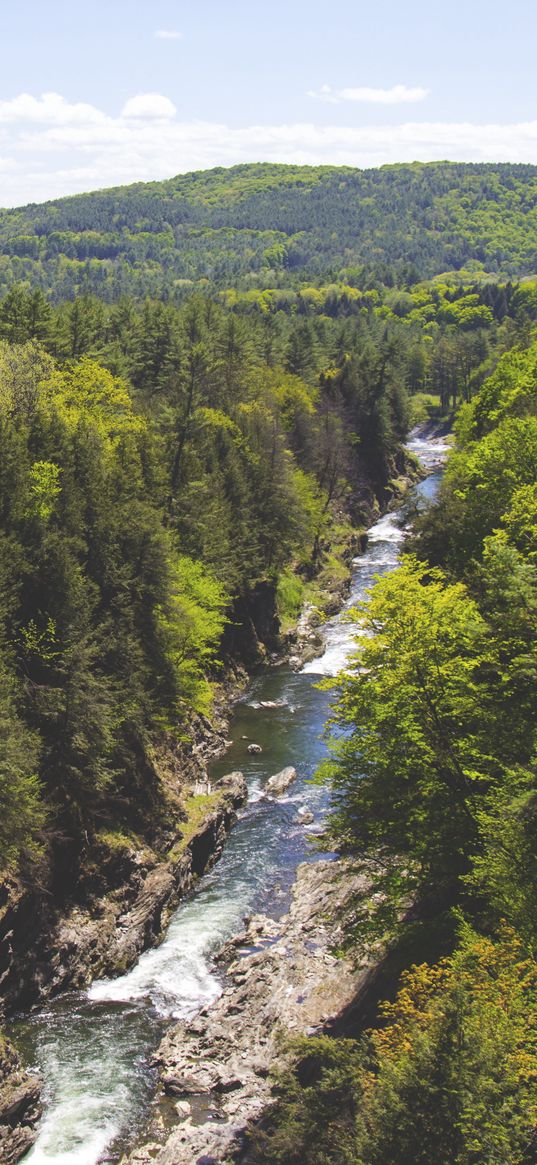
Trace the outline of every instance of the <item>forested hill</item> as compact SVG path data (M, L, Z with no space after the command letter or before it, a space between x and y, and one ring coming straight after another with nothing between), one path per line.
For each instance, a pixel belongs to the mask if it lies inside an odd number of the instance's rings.
M196 285L259 287L340 277L359 286L370 275L406 283L451 270L487 271L508 277L534 273L537 267L537 166L444 163L395 165L370 170L254 164L181 175L168 181L133 185L0 212L0 289L24 281L47 290L59 301L81 290L92 291L111 301L125 294L181 294Z

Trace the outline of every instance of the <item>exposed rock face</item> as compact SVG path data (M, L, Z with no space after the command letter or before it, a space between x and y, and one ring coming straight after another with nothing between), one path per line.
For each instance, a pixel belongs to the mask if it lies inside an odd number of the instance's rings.
M276 589L273 582L264 581L259 583L250 591L237 597L234 602L222 641L222 655L224 659L238 661L250 669L266 658L267 652L277 652L281 647L279 621L276 608Z
M86 987L95 977L112 976L128 969L144 950L160 940L171 912L196 879L220 856L226 836L236 817L236 810L247 798L246 784L241 773L233 772L223 779L208 800L208 806L191 835L181 840L181 829L176 830L176 844L165 854L124 844L115 849L94 849L94 875L88 864L85 900L73 905L60 916L54 914L52 906L38 901L14 881L1 889L5 899L0 902L0 991L7 1004L30 1003L65 990Z
M159 1120L157 1115L149 1132L151 1143L132 1152L128 1159L130 1165L198 1165L206 1159L215 1165L235 1159L243 1146L247 1122L258 1118L270 1099L269 1073L282 1054L280 1033L308 1034L325 1029L352 1001L369 974L365 963L361 970L330 952L340 933L334 916L349 894L367 888L365 875L339 877L343 865L337 862L321 861L299 867L290 914L278 924L259 915L251 919L247 931L232 942L236 957L229 969L229 982L221 997L193 1021L179 1023L166 1034L156 1056L163 1093L177 1097L177 1127L158 1149Z
M0 1045L0 1160L3 1165L15 1165L28 1150L36 1139L36 1125L41 1114L40 1094L41 1090L41 1082L38 1077L32 1076L23 1070L14 1049L3 1041Z
M266 793L273 796L279 796L283 794L297 778L297 770L292 766L288 766L271 777L267 783L265 790Z

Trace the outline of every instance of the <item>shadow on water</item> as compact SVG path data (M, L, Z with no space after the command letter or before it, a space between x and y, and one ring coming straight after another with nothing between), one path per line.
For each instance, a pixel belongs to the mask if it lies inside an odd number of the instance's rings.
M320 678L343 669L352 651L355 628L339 615L324 626L325 653L296 674L285 665L259 672L234 712L231 724L232 746L210 772L213 780L235 768L243 770L249 785L249 800L230 836L220 861L176 911L162 945L145 953L131 971L117 979L96 982L86 994L65 996L14 1025L12 1034L27 1063L38 1068L45 1079L45 1114L37 1142L23 1160L34 1165L95 1165L105 1153L112 1156L128 1146L143 1125L155 1084L149 1061L171 1017L189 1017L216 998L222 989L222 977L214 959L215 952L240 926L245 912L262 911L277 916L286 910L297 865L318 855L311 845L310 832L296 821L298 808L305 806L314 813L317 830L327 809L327 790L308 782L326 750L322 735L329 708L329 695L317 687ZM395 567L403 538L404 509L384 516L371 530L367 550L356 562L348 608L361 599L377 575ZM445 449L441 442L416 439L409 444L432 472L413 492L418 507L433 498ZM298 777L286 795L276 800L265 798L263 790L269 777L287 765L296 766ZM249 755L248 743L260 744L262 753Z

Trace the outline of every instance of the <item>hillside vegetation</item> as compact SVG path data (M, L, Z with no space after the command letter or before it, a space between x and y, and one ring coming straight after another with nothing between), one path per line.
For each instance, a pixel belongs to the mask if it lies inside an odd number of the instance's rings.
M418 536L399 568L378 582L360 614L370 635L358 641L354 667L335 682L333 757L319 775L333 787L332 840L353 862L366 864L373 886L347 917L347 938L350 948L398 934L422 955L439 946L446 954L440 961L421 962L404 973L396 999L381 1006L380 1026L359 1041L303 1040L292 1046L293 1066L276 1081L276 1104L268 1130L257 1136L252 1158L259 1165L413 1165L437 1160L454 1165L532 1165L537 1159L537 790L535 768L535 713L537 594L536 482L537 478L537 344L505 354L472 402L462 407L456 428L458 447L449 462L437 504L421 519Z
M336 277L360 287L370 271L383 274L387 282L413 280L460 268L519 276L536 270L537 228L537 168L528 165L452 163L391 165L372 170L256 164L182 175L168 181L141 184L62 199L47 204L0 212L0 288L23 281L52 293L57 301L81 290L91 290L110 301L124 294L178 296L194 285L261 287L300 281L326 281Z

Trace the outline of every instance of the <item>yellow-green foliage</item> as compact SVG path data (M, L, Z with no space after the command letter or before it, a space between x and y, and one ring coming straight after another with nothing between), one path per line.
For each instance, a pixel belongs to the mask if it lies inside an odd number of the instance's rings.
M516 546L523 556L534 565L537 565L537 481L517 488L511 498L509 508L502 517L502 524L511 543Z
M30 503L28 507L28 516L34 516L45 521L51 516L54 511L57 499L61 491L61 468L53 463L45 461L37 461L32 465L29 475L29 483Z
M67 368L57 370L41 383L40 394L44 407L52 407L69 427L75 428L80 420L89 417L102 435L113 442L123 435L141 433L147 428L144 419L135 413L126 383L89 358L85 358Z
M449 1144L451 1165L507 1165L532 1159L526 1156L537 1130L537 965L529 958L515 935L508 933L498 942L477 936L468 929L455 956L438 965L417 967L405 976L397 1001L382 1008L386 1025L372 1036L374 1064L362 1080L363 1094L358 1121L358 1159L368 1165L399 1165L410 1160L419 1165L442 1159L443 1147Z
M282 572L278 578L277 593L277 608L284 629L287 624L293 622L299 616L304 599L305 588L303 580L292 570L288 569Z
M440 412L440 398L438 394L424 393L419 392L413 395L409 400L410 420L411 427L424 423Z
M212 687L207 678L207 670L214 657L226 621L225 612L229 599L220 583L199 563L185 556L181 556L170 566L171 588L168 604L159 610L159 618L167 654L175 673L178 695L178 705L180 709L192 708L197 711L207 711L211 705Z
M41 395L40 387L43 381L54 373L56 363L37 341L32 340L25 343L14 345L0 340L0 413L4 414L29 417L34 413Z
M292 472L292 482L295 502L301 519L301 536L299 544L305 551L311 551L314 538L321 533L328 520L325 505L325 499L313 475L297 467Z
M537 343L533 343L527 350L515 349L505 354L500 360L493 374L486 380L474 401L464 406L457 422L456 430L459 443L465 445L478 438L498 425L501 421L511 417L525 416L537 413Z
M119 830L99 830L95 836L95 842L102 845L112 853L118 853L127 852L143 848L143 842L139 837L132 833Z
M453 268L458 282L481 281L483 270L517 275L535 273L536 226L535 195L537 179L534 167L504 164L469 166L437 162L358 170L347 167L302 167L259 164L180 175L166 182L141 184L77 197L74 211L71 199L0 212L1 280L6 288L22 277L34 286L56 291L59 283L67 299L79 288L106 294L107 299L130 292L142 298L151 290L157 294L189 279L201 286L209 279L222 289L238 285L243 288L287 278L304 283L306 293L299 298L302 312L331 305L321 298L336 273L350 286L347 295L352 308L355 278L365 270L367 288L371 269L394 269L404 275L440 276L442 285L450 285Z
M277 373L271 373L270 381L264 382L273 389L275 398L278 404L286 430L292 430L293 426L297 424L301 417L312 417L315 413L315 405L318 399L318 390L305 383L300 377L289 374L284 374L280 369Z
M473 806L497 774L497 761L490 752L492 694L482 681L490 653L486 623L462 583L449 585L443 575L408 557L401 566L378 581L369 601L355 612L367 635L359 638L351 670L329 683L339 691L334 722L346 730L332 741L334 761L323 768L333 787L333 826L335 842L353 854L384 857L383 863L375 864L374 878L387 897L375 895L370 910L382 930L389 908L394 909L412 889L426 885L453 884L477 842ZM367 911L362 920L366 929L370 922Z

